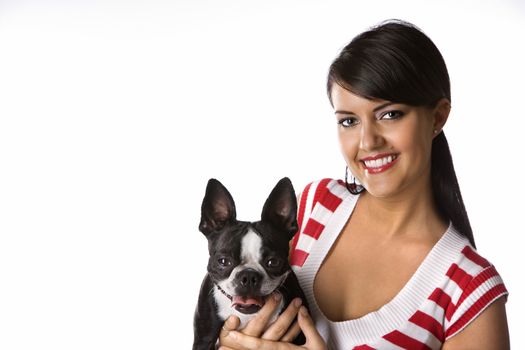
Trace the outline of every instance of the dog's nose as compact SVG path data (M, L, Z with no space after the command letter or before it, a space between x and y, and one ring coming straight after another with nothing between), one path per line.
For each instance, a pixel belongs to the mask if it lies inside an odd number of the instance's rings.
M246 288L253 289L257 288L261 285L262 276L260 273L253 269L246 269L238 273L237 277L241 286Z

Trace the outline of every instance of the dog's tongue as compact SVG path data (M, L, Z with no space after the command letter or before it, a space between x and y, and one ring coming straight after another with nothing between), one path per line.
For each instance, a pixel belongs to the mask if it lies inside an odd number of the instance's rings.
M242 313L251 314L256 312L263 306L264 302L263 298L261 297L250 296L246 297L240 296L233 296L232 305L235 309Z
M249 305L257 305L262 306L263 302L263 301L262 297L249 297L237 296L233 296L232 304L233 302L234 306L236 304Z

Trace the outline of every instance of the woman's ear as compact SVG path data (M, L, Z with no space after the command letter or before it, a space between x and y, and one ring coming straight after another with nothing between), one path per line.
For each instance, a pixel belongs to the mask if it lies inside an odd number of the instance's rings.
M450 101L446 98L441 98L443 99L439 100L434 108L433 119L434 117L433 125L434 137L438 135L441 131L446 123L451 109Z

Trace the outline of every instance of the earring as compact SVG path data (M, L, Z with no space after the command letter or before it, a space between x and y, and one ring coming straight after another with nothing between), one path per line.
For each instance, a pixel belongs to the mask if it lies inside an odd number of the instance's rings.
M349 171L348 166L346 166L345 175L345 185L349 192L355 195L362 193L365 189L361 184L356 183L356 179L355 176L351 175L352 179L351 183L348 182L348 175Z

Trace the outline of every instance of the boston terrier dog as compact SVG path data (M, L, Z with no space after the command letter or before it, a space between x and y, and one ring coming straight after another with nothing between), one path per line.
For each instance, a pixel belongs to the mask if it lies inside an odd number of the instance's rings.
M201 218L199 229L207 237L209 254L208 271L202 283L194 318L194 340L193 349L215 349L219 334L224 321L231 315L237 315L241 321L240 330L244 327L264 305L266 298L276 291L282 295L281 304L273 318L274 321L295 297L300 297L306 307L305 297L288 262L289 242L298 229L296 217L297 207L296 196L290 180L285 177L278 182L267 199L262 209L261 220L256 222L238 221L236 217L236 208L232 197L226 188L216 179L209 179L201 209ZM302 333L294 340L295 344L304 344L305 339Z

